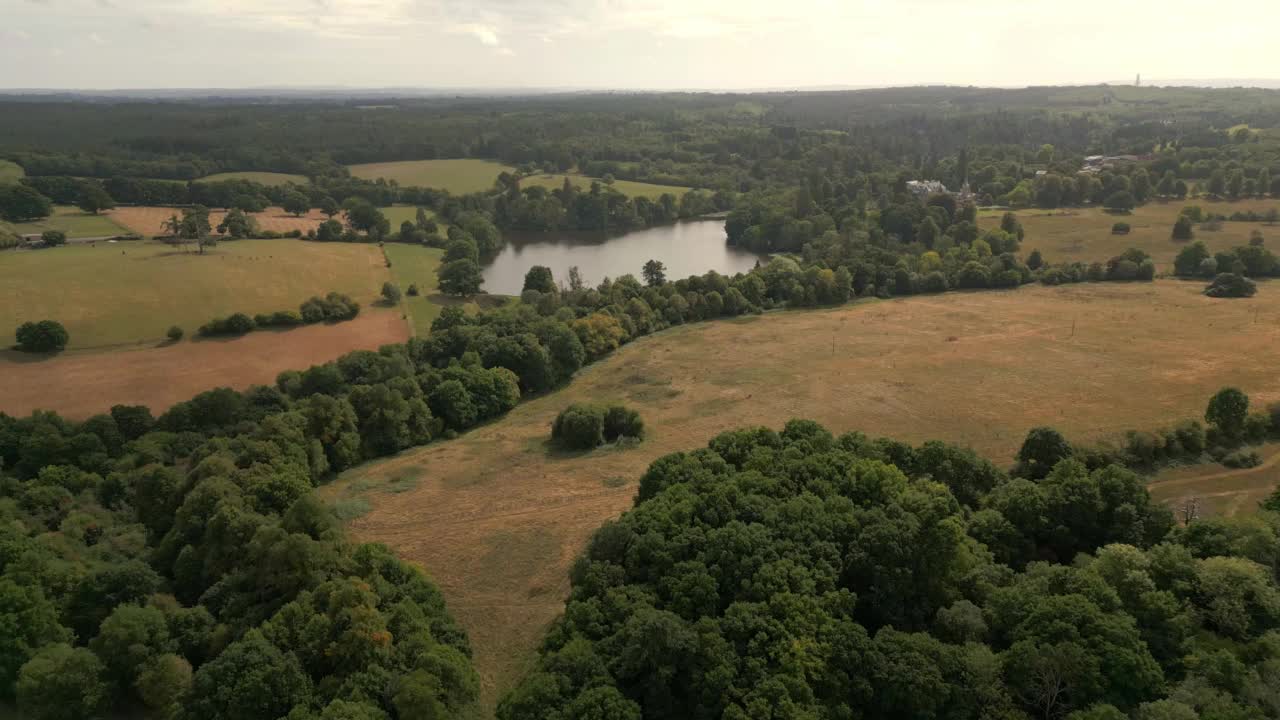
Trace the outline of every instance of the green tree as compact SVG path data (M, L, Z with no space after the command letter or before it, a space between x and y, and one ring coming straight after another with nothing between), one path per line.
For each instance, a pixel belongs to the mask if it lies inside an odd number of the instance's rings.
M1175 240L1191 240L1194 236L1194 231L1192 222L1190 218L1184 215L1180 215L1175 222L1172 232L1172 238Z
M258 630L251 630L244 638L231 644L217 658L201 667L194 675L190 694L185 704L188 716L217 720L241 720L245 718L280 718L286 716L293 707L312 699L311 681L292 652L284 652L269 643Z
M65 244L67 240L67 236L65 232L58 230L46 230L41 235L41 240L46 247L57 247Z
M305 215L310 211L311 207L309 198L304 193L292 190L285 193L282 199L281 204L282 209L298 217Z
M380 294L384 301L389 305L398 305L402 297L401 292L396 285L388 281L383 284Z
M1205 411L1205 420L1212 426L1216 427L1230 438L1237 438L1243 429L1249 406L1249 397L1236 387L1226 387L1219 390L1210 400Z
M1029 431L1017 455L1019 469L1022 474L1034 479L1044 478L1061 461L1071 456L1072 450L1067 440L1055 429L1048 427L1037 427Z
M1113 193L1107 197L1104 203L1104 208L1113 212L1129 212L1134 208L1136 203L1133 195L1130 191L1122 190Z
M533 290L542 293L551 293L557 290L552 273L549 267L541 266L532 266L526 274L524 280L522 290L525 291Z
M17 704L24 716L36 720L83 720L96 717L108 705L108 690L101 678L103 671L102 663L89 650L64 644L52 644L44 647L21 668L16 687Z
M1179 276L1190 277L1198 275L1202 263L1211 256L1206 245L1201 241L1196 241L1182 248L1176 257L1174 264L1175 274ZM1185 219L1184 215L1179 219Z
M327 194L323 194L317 202L317 207L322 213L331 219L341 212L341 208L335 200Z
M26 352L40 353L61 352L69 342L69 334L61 323L51 320L43 320L36 322L27 322L18 327L15 334L19 350Z
M138 695L145 705L163 718L174 718L178 716L182 700L190 689L193 675L192 666L185 658L175 654L170 653L152 657L142 666L135 685Z
M23 184L0 184L0 219L12 222L24 222L38 220L52 214L53 210L52 201L34 189Z
M103 210L111 209L116 206L114 200L102 185L94 181L86 181L82 186L77 202L77 207L85 212L96 215Z
M605 413L603 409L594 405L575 404L569 406L558 415L553 424L552 431L552 439L569 449L590 449L605 443L604 431Z
M35 655L38 649L46 645L71 641L71 633L59 624L57 607L47 599L39 586L22 586L7 578L0 578L0 697L12 697L13 690L20 668Z
M652 287L658 287L662 285L666 282L665 269L665 265L661 262L650 258L644 265L642 269L642 275L647 286Z
M438 281L438 286L443 293L465 297L477 294L481 289L483 282L483 277L479 267L476 262L470 259L461 259L442 264L437 271Z
M468 260L478 264L479 260L479 252L475 243L469 236L451 240L446 247L443 259L443 263L450 263L459 260Z

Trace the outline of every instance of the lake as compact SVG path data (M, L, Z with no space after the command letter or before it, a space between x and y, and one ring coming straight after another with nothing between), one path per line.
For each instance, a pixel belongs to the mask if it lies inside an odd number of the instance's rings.
M665 263L667 280L678 280L712 270L728 275L751 270L762 256L727 245L723 219L686 221L617 235L575 232L545 233L506 233L507 246L483 269L485 291L495 294L519 295L523 287L524 276L533 265L550 267L558 284L567 284L568 269L576 264L587 286L595 286L606 277L614 278L630 273L640 279L642 266L651 258Z

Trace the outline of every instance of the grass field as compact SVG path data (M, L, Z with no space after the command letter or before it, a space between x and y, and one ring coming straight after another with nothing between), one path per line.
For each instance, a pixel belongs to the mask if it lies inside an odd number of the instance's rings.
M11 182L16 182L24 177L25 173L22 167L11 161L0 159L0 183Z
M1180 508L1188 498L1197 498L1199 502L1199 514L1203 517L1222 515L1230 516L1250 514L1257 511L1258 505L1280 485L1280 443L1271 443L1257 450L1264 461L1256 468L1230 469L1218 464L1194 465L1167 470L1159 474L1148 487L1156 500L1171 504L1175 509Z
M416 222L416 219L418 207L410 205L398 205L389 207L381 207L380 210L389 221L393 232L398 231L403 221ZM429 218L434 218L435 214L427 208L426 213ZM448 226L441 221L437 220L438 225L443 229Z
M665 193L670 193L678 199L691 188L685 187L660 185L622 180L616 180L611 186L629 197L643 196L655 200ZM542 175L526 177L521 180L521 187L542 186L551 189L558 189L562 187L566 176L561 174L555 175ZM589 177L577 175L569 175L570 180L578 189L588 190L594 179Z
M109 212L110 217L118 223L145 237L152 237L162 233L161 224L172 215L181 215L181 209L158 206L132 206L117 208ZM253 214L261 230L268 230L282 233L297 230L304 232L318 227L320 223L329 219L318 210L313 209L306 215L297 217L277 207L272 207L263 212ZM215 229L225 215L225 211L215 210L210 213L210 223Z
M403 556L419 563L440 583L452 611L470 632L487 707L526 670L546 625L560 612L568 588L567 571L600 524L629 508L638 478L652 460L669 452L698 448L720 431L753 423L779 427L790 417L811 417L837 433L855 429L914 442L935 438L963 444L1006 466L1030 427L1054 425L1074 440L1091 441L1133 428L1152 428L1202 414L1209 396L1223 385L1238 385L1260 404L1280 399L1273 359L1280 350L1280 283L1260 283L1258 296L1248 301L1214 301L1201 295L1201 283L1166 280L1153 283L1037 286L1007 292L955 293L685 326L638 341L583 371L567 388L520 405L507 417L450 440L350 471L323 492L359 512L363 501L370 509L350 525L361 539L387 543ZM638 448L570 456L549 452L546 442L552 420L563 407L577 401L623 401L639 410L651 435ZM412 477L415 486L397 493L383 489Z
M371 180L383 178L389 181L394 180L403 186L416 186L443 189L455 194L462 194L490 190L501 172L514 172L514 168L486 160L472 159L449 159L377 163L348 166L353 176Z
M270 186L277 186L292 183L299 185L306 185L308 181L307 177L302 175L272 172L244 171L242 172L232 172L218 173L201 178L196 182L211 182L227 180L247 180Z
M1188 241L1173 241L1170 236L1173 225L1184 205L1198 205L1206 211L1227 215L1239 211L1261 211L1280 206L1280 201L1253 199L1234 202L1192 201L1148 204L1135 209L1130 215L1112 215L1099 208L1071 209L1058 211L1022 210L1016 212L1026 232L1022 247L1023 256L1038 248L1048 262L1103 262L1131 247L1138 247L1150 253L1161 272L1171 272L1173 260ZM1280 225L1270 226L1262 223L1224 222L1220 231L1196 231L1196 239L1203 240L1212 253L1248 244L1250 231L1261 229L1272 251L1280 251ZM1002 212L984 212L978 221L981 228L998 227ZM1111 228L1115 222L1128 222L1132 229L1128 235L1112 235Z
M110 237L128 234L130 229L114 221L110 215L106 214L95 215L83 212L77 208L70 206L57 206L53 215L36 222L13 224L13 228L19 234L41 233L47 230L60 230L66 233L69 238Z
M71 350L160 340L169 326L180 325L190 334L211 318L236 312L254 313L293 309L310 296L336 290L349 294L362 303L372 302L390 275L377 245L304 242L290 239L223 242L203 256L157 242L106 243L7 253L0 265L0 331L11 338L12 328L27 320L54 319L64 323L71 337Z
M36 361L18 352L0 350L0 411L19 417L36 409L54 410L68 418L83 419L118 404L144 404L158 414L178 402L215 387L246 388L255 384L272 385L279 373L333 360L352 350L371 349L408 339L407 326L397 311L367 306L355 320L333 324L317 324L284 331L259 331L235 339L191 340L107 353L69 353Z

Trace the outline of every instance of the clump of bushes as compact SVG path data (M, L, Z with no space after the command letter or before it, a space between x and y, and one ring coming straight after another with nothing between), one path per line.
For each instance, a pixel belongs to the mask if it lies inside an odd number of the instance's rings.
M1247 278L1234 273L1220 273L1207 285L1204 291L1204 295L1215 298L1241 298L1253 296L1256 292L1256 284Z
M331 292L323 298L313 297L302 304L299 311L279 311L269 314L261 314L251 317L243 313L237 313L225 318L216 318L200 327L198 334L203 337L243 335L259 328L279 327L284 328L323 322L337 322L354 319L359 313L360 305L346 294Z
M415 284L411 284L407 290L407 295L413 297L419 296L419 287Z
M179 342L184 336L184 330L180 327L175 325L169 328L166 334L167 338L172 342Z
M642 439L644 434L644 424L638 412L623 405L572 404L559 414L552 425L552 440L569 449L585 450L626 439L637 440Z
M1220 461L1225 467L1239 469L1256 467L1261 464L1261 457L1257 451L1245 449L1239 449L1228 454Z
M67 240L67 236L65 232L58 230L46 230L41 235L41 239L45 247L54 247L64 245Z
M1125 222L1117 222L1113 224L1111 231L1114 235L1126 235L1130 233L1131 227L1129 223Z
M18 349L25 352L41 353L58 352L64 350L69 340L69 335L64 326L57 321L49 320L44 320L36 322L27 322L18 327L15 333Z

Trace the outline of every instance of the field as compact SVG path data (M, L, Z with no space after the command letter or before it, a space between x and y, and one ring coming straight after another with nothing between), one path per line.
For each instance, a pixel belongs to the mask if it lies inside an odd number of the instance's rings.
M379 163L349 166L352 175L361 178L394 180L403 186L417 186L444 189L455 194L462 194L490 190L501 172L514 172L515 168L490 161L474 159L450 159ZM617 180L613 186L628 196L643 196L655 199L668 192L678 197L690 188ZM521 181L523 187L540 186L551 188L562 188L565 174L528 176ZM588 189L594 178L578 175L568 175L576 187ZM398 227L398 222L392 222L393 228Z
M67 418L82 419L120 404L144 404L157 413L204 390L227 386L242 390L254 384L272 385L280 372L326 362L355 349L375 349L385 344L404 342L408 329L397 311L367 307L355 320L331 325L311 325L283 332L255 332L236 339L190 341L111 353L71 353L37 361L14 351L0 351L0 411L13 415L25 415L38 408L55 410Z
M472 159L450 159L377 163L348 166L353 176L371 180L383 178L389 181L394 180L403 186L416 186L443 189L455 194L462 194L490 190L501 172L514 172L514 168L486 160Z
M418 207L410 205L399 205L395 206L378 208L388 220L393 232L397 232L404 221L416 222L416 219ZM443 221L437 220L437 224L441 227L442 233L447 226ZM426 213L429 218L434 218L435 214L427 208Z
M1150 253L1160 272L1172 272L1172 261L1188 241L1173 241L1170 236L1173 225L1184 205L1198 205L1206 211L1227 215L1239 211L1261 212L1274 207L1280 208L1280 201L1255 199L1232 202L1210 202L1195 200L1163 204L1154 202L1138 208L1128 215L1112 215L1099 208L1072 209L1052 211L1034 209L1015 211L1027 233L1022 245L1023 255L1038 248L1048 262L1103 262L1131 247L1138 247ZM1196 231L1196 239L1204 241L1212 253L1248 244L1251 230L1261 229L1272 251L1280 251L1280 225L1270 226L1263 223L1224 222L1220 231ZM1002 212L988 212L979 217L979 224L983 229L998 227ZM1132 229L1128 235L1112 235L1111 228L1115 222L1128 222Z
M1170 504L1176 509L1182 507L1188 498L1197 498L1199 502L1199 514L1203 517L1219 515L1233 516L1254 513L1259 504L1280 485L1280 444L1269 444L1258 450L1264 462L1256 468L1230 469L1217 464L1196 465L1168 470L1159 474L1149 487L1154 498Z
M660 185L623 180L616 180L611 186L629 197L643 196L655 200L664 194L669 193L678 198L691 189L686 187ZM541 186L551 189L558 189L562 187L566 175L558 174L554 175L542 175L526 177L521 180L522 187ZM588 190L594 179L589 177L578 175L568 175L572 182L578 189Z
M239 312L253 313L292 309L311 296L335 290L349 294L362 303L372 302L389 276L381 252L376 245L309 242L289 239L225 241L202 256L170 245L150 241L70 246L47 250L8 252L0 264L0 329L7 337L20 322L54 318L67 326L73 350L158 341L169 327L176 324L190 333L215 316Z
M0 183L11 182L15 182L22 178L25 174L22 167L11 161L0 159Z
M816 419L837 433L855 429L915 442L935 438L964 444L1007 466L1030 426L1054 425L1074 440L1086 441L1199 416L1211 394L1225 384L1237 385L1260 404L1280 399L1273 359L1280 350L1280 283L1263 283L1252 301L1215 301L1200 295L1201 284L1168 280L1141 284L1089 284L913 298L686 326L641 340L583 371L567 388L520 405L506 417L457 438L350 471L324 490L326 496L358 517L350 525L361 540L384 542L423 567L440 583L452 611L469 630L488 708L525 671L546 625L560 612L568 588L567 571L595 529L630 506L637 479L651 460L672 451L697 448L722 430L755 423L778 427L792 416ZM567 455L550 451L546 442L553 416L573 401L624 401L641 411L651 435L638 448Z
M112 237L128 234L130 230L116 222L109 214L95 215L83 212L77 208L70 206L57 206L53 215L40 221L15 224L11 227L19 234L28 234L41 233L47 230L60 230L66 233L69 238Z
M162 232L161 224L172 215L181 215L181 210L176 208L155 206L133 206L117 208L109 212L109 216L119 224L147 237L156 236ZM261 229L282 233L297 230L304 233L318 227L320 223L328 219L324 214L314 209L308 214L299 218L276 207L272 207L261 213L253 214ZM210 223L215 229L225 215L225 212L215 210L210 213Z
M304 175L270 172L245 171L243 172L232 172L218 173L201 178L196 182L211 182L227 180L247 180L269 186L278 186L290 183L301 185L306 185L309 181Z

